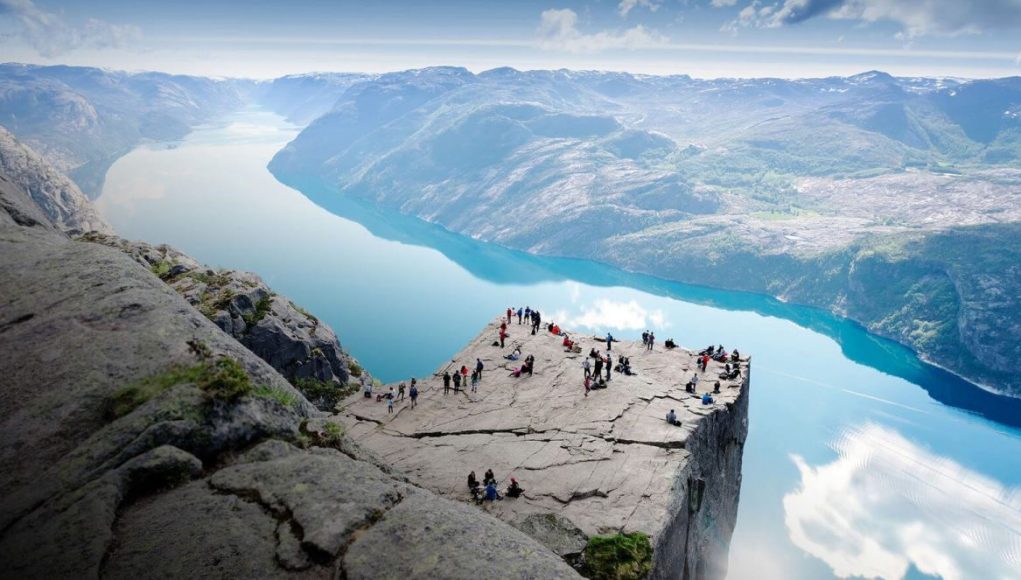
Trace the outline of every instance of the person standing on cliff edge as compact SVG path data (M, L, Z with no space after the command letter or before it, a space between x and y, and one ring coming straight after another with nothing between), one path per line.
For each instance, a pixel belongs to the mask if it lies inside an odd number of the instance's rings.
M477 373L478 379L481 383L482 375L482 373L484 366L480 358L477 358L476 362L476 366L475 369Z
M512 323L513 311L512 307L511 309L509 306L506 312L507 321L506 322L508 325Z

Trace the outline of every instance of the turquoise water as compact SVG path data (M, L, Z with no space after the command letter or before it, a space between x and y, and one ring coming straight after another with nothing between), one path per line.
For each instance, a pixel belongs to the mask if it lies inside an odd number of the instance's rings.
M470 240L413 219L381 211L335 196L305 195L278 182L264 166L297 132L272 114L248 110L198 130L179 143L142 146L112 165L98 207L123 237L170 244L211 265L257 271L268 284L332 325L345 345L370 370L385 381L432 372L497 313L509 306L533 306L566 327L632 339L648 328L689 348L721 343L753 356L749 437L746 444L739 516L731 550L730 578L824 578L832 576L982 578L1021 578L1021 402L989 395L940 370L924 364L901 346L869 335L858 326L813 309L790 306L765 297L677 284L581 261L538 258Z

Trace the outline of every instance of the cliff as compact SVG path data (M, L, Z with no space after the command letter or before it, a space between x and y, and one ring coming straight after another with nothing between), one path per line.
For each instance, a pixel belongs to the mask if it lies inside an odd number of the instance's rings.
M636 375L613 374L607 388L584 393L582 362L592 348L606 350L603 342L575 335L582 352L565 352L560 339L543 330L533 337L524 325L511 324L506 349L494 343L498 333L497 320L432 376L421 378L419 403L413 408L408 400L399 401L391 415L382 401L356 396L341 405L341 419L351 437L407 474L416 483L452 500L470 501L467 474L473 470L480 480L487 469L493 469L502 491L514 476L525 490L523 497L483 504L485 510L533 535L570 561L581 561L588 540L597 535L644 533L652 540L652 578L724 578L728 548L737 513L743 445L747 433L748 359L743 360L743 379L724 380L713 404L703 405L699 396L712 388L723 365L711 361L695 395L687 393L683 385L696 373L695 355L684 349L665 350L661 342L651 353L632 341L613 344L612 355L629 357ZM443 392L442 373L473 366L478 358L486 366L477 391ZM535 357L534 375L515 378L509 374L523 363L503 358L515 348ZM664 418L674 408L683 426L669 425Z
M98 214L78 187L69 179L54 168L37 153L29 147L20 142L4 127L0 126L0 173L12 180L31 196L32 200L42 209L48 219L64 231L70 233L83 233L91 231L109 233L113 231Z
M55 227L23 191L5 178L0 180L0 348L4 365L0 391L0 578L260 577L361 578L424 576L472 579L495 574L518 578L568 578L576 575L560 558L521 532L473 508L443 499L405 480L353 443L281 375L186 301L177 291L121 250L71 239Z

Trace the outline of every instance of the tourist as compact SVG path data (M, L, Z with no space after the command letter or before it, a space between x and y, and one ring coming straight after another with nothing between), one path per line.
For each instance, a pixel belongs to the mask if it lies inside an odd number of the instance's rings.
M519 326L521 323L522 325L523 313L523 309L519 307L517 311L517 316Z
M642 340L643 348L647 348L648 343L649 331L647 330L642 333Z
M453 381L453 386L455 393L458 392L461 385L461 376L459 372L455 372L452 377Z
M595 360L594 367L594 373L596 377L600 376L602 371L603 359L598 354Z
M490 483L494 483L496 482L494 474L491 469L487 469L484 475L483 484L487 485Z
M685 391L688 393L695 394L696 392L694 385L694 383L690 381L688 381L685 387Z
M714 400L712 396L707 392L703 394L702 399L702 404L705 405L710 405L714 403Z
M485 494L485 500L489 501L493 501L497 500L502 499L497 490L496 486L495 481L489 483L486 487Z
M612 343L614 339L610 333L608 332L605 339L607 347L608 352L612 350Z
M392 414L393 413L393 409L394 401L393 393L391 392L389 397L387 399L387 410L388 414Z
M574 343L565 332L563 336L562 346L568 351L573 350Z
M697 373L695 374L694 374L691 380L691 381L693 385L696 389L700 379Z
M512 323L513 312L512 308L508 307L506 314L507 318L506 323L508 324Z
M483 363L480 358L477 358L476 363L476 370L478 377L478 379L481 383L482 374L484 367Z
M535 359L533 355L528 355L525 360L525 369L530 377L533 376L534 364Z
M413 379L410 389L409 393L411 404L411 408L415 408L419 392L416 384Z
M664 345L666 349L671 349L676 348L676 344L672 338L668 338Z
M499 343L501 348L504 348L505 344L505 339L507 335L505 328L501 328L499 334Z
M520 486L516 479L512 477L510 486L508 488L506 493L507 497L513 498L517 498L522 494L524 490Z
M445 372L443 376L444 391L444 395L448 394L451 384L451 376L449 372Z
M740 356L738 351L736 348L731 354L731 361L736 362L740 361Z
M590 360L587 356L583 361L582 364L584 375L586 379L590 377L591 369L591 365Z
M467 389L468 383L469 371L466 365L462 365L460 372L462 376L462 383Z
M398 391L398 396L401 401L403 401L405 397L406 385L403 381L399 384Z
M473 489L479 487L479 483L476 476L475 472L471 471L468 477L467 484L469 489Z
M652 352L654 346L655 340L655 338L654 333L650 332L648 336L648 340L647 349Z
M371 398L373 393L372 392L373 384L371 380L364 380L363 382L364 394L364 398Z
M721 384L719 380L715 381L713 393L718 395L721 391Z
M608 354L605 363L606 376L606 380L608 383L611 379L611 371L613 363L611 355Z
M479 381L478 376L478 371L473 371L471 375L471 392L476 393Z
M591 379L591 378L587 373L584 378L584 383L585 397L588 397L590 391Z
M677 426L681 426L681 421L678 419L674 409L672 409L666 414L666 419L669 424Z

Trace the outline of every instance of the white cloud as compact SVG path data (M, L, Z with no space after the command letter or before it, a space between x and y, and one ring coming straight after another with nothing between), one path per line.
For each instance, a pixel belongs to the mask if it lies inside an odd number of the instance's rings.
M45 57L59 56L77 48L118 48L141 37L141 31L137 26L112 24L101 20L90 18L80 25L72 25L61 15L40 9L30 0L0 0L0 18L10 19L16 26L17 36Z
M737 4L737 0L711 0L711 5L718 8L722 7L726 7L733 6Z
M618 7L618 12L622 17L626 17L631 10L637 7L643 7L648 9L653 12L657 11L660 5L656 0L620 0Z
M663 47L669 43L668 39L639 25L620 31L602 31L591 34L582 33L577 27L577 13L570 9L552 9L542 12L537 34L538 45L545 50L562 50L574 53L587 53L613 49L647 49Z
M911 564L923 573L949 580L972 578L1012 578L1021 567L1021 488L1010 488L910 442L895 431L872 424L845 433L834 445L840 458L831 463L814 467L798 456L791 457L801 473L801 486L783 498L786 526L793 544L826 562L837 576L903 578Z
M633 300L627 302L615 301L607 299L599 299L587 307L582 307L578 313L572 314L563 310L555 312L551 320L555 321L565 328L581 328L598 331L613 330L641 330L650 329L657 330L666 327L665 314L660 310L648 310Z
M739 14L737 19L725 25L726 30L742 26L772 28L799 23L818 17L843 20L852 20L866 23L891 22L902 27L898 37L909 39L929 35L951 36L979 32L994 28L1007 29L1021 26L1021 0L785 0L769 3L759 0L752 0Z

